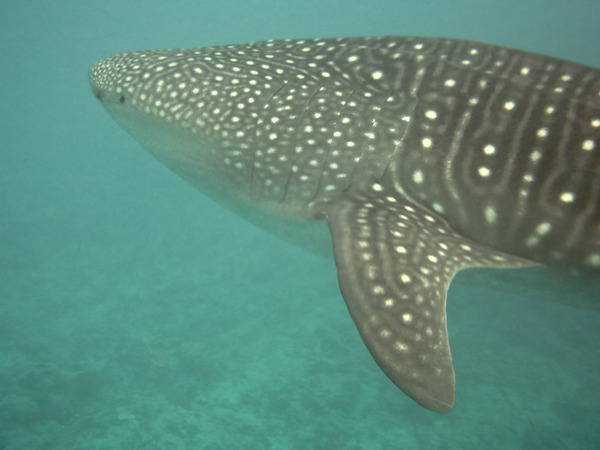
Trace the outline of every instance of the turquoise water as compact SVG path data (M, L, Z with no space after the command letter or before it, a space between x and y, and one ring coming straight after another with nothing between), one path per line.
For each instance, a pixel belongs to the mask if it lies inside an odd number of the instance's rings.
M193 47L277 38L373 35L419 35L467 38L544 53L600 67L600 3L596 0L572 2L531 0L477 1L286 1L264 0L204 2L66 1L2 1L0 10L0 449L354 448L592 448L600 446L600 312L562 304L600 301L598 284L559 278L544 271L522 275L492 271L461 273L449 291L449 329L457 380L455 408L445 416L422 410L387 380L365 349L339 293L333 261L317 257L276 240L220 208L152 159L108 117L89 90L86 71L95 60L117 52L150 48Z

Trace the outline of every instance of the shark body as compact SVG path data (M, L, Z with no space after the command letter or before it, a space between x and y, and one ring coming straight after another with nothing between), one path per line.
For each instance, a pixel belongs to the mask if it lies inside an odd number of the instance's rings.
M199 49L150 51L120 54L99 61L89 72L92 90L114 119L169 168L231 210L268 231L324 255L333 249L341 291L363 340L379 366L393 382L418 403L431 410L445 412L453 406L455 384L446 324L446 292L453 275L462 268L478 266L511 267L545 264L577 269L596 277L600 274L600 70L536 54L467 41L409 37L357 38L273 41Z

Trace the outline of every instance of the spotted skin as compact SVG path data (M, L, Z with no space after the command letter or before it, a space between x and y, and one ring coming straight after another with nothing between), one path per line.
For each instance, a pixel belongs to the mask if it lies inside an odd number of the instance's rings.
M462 268L480 266L510 267L549 264L585 271L598 278L600 270L600 70L539 55L469 41L423 38L374 37L364 38L274 41L200 49L153 51L119 54L100 61L89 71L92 90L113 118L169 168L234 212L275 234L317 252L328 253L332 241L341 291L364 342L386 375L420 405L438 412L448 411L454 402L454 378L446 325L446 291L455 273Z

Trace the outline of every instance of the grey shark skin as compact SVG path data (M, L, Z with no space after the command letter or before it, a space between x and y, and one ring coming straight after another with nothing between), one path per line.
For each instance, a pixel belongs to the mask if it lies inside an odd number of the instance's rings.
M446 324L446 289L457 270L477 266L514 267L545 263L584 271L596 278L600 273L600 70L544 56L469 41L408 37L360 38L272 41L201 49L153 51L119 54L100 61L88 72L92 90L113 118L165 165L228 208L270 232L320 253L328 253L332 240L341 291L362 338L379 366L396 385L423 407L443 413L453 406L455 384Z

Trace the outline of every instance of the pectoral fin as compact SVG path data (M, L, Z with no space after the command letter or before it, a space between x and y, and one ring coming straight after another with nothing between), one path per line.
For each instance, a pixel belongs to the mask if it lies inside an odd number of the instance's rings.
M475 243L453 231L444 220L398 196L386 194L382 186L376 183L366 192L348 193L325 208L324 212L331 232L340 287L350 313L367 347L380 367L395 384L420 405L433 411L446 412L453 406L455 381L446 322L446 291L455 273L462 268L472 266L524 266L530 263Z

